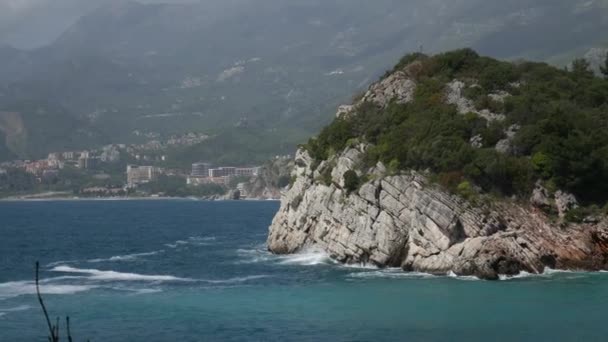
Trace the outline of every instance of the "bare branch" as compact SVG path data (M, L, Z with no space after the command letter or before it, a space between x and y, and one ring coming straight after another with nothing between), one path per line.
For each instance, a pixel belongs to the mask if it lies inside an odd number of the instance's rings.
M73 342L71 334L70 325L70 318L68 315L66 318L67 332L68 342Z
M55 333L55 340L58 341L59 341L59 330L60 318L58 317L56 318Z
M37 296L40 304L44 313L50 334L49 340L52 342L58 342L58 338L56 337L55 332L50 320L47 310L45 306L40 292L39 283L39 263L37 260L36 265L35 280Z

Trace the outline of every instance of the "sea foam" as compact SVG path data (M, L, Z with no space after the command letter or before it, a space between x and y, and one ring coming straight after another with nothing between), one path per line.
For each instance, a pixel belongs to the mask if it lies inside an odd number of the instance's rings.
M24 311L31 309L32 307L28 305L21 305L16 307L10 308L0 308L0 317L5 316L9 313L15 312Z
M86 260L90 263L113 262L127 262L134 261L143 257L157 255L164 252L164 250L157 251L143 253L139 253L123 255L113 256L109 258L101 258ZM57 266L58 264L52 265Z
M0 300L11 298L23 295L27 295L36 294L36 287L34 282L30 281L13 281L15 282L0 283ZM55 284L40 284L40 290L42 294L73 294L90 290L95 288L98 286L90 285L77 285Z
M166 247L174 249L183 246L191 245L198 246L207 246L213 244L214 241L216 241L216 237L212 236L193 236L183 240L179 240L172 242L174 243L169 243L165 244Z
M106 271L94 269L81 269L63 265L55 267L50 271L57 272L83 274L89 275L88 279L103 281L157 281L161 282L180 281L194 281L193 279L187 278L182 278L169 275L146 275L134 273L125 273L114 271Z
M356 272L346 275L351 278L356 278L371 279L375 278L402 279L419 279L436 278L437 276L428 273L416 272L405 272L399 269L386 269L382 270L363 272Z
M314 249L308 249L300 252L296 254L280 256L277 257L281 260L279 263L285 265L300 265L304 266L325 265L333 265L337 264L337 261L333 260L328 254L322 251Z
M234 284L246 282L254 280L262 279L272 277L268 275L251 275L253 276L236 277L228 279L222 280L209 280L203 279L199 281L212 284Z

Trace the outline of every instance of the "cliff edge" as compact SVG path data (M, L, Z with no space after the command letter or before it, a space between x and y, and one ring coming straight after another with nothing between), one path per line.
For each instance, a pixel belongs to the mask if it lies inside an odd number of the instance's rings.
M486 279L498 279L499 275L515 275L521 272L542 273L545 268L599 270L608 269L608 225L606 221L593 224L570 224L564 227L548 219L544 213L533 207L526 207L507 201L482 205L474 205L463 199L445 192L429 182L426 177L415 172L393 176L384 176L385 169L381 164L372 172L376 179L362 185L358 191L349 194L341 185L345 180L339 175L358 163L362 155L361 149L352 148L339 155L330 186L314 181L320 174L311 168L313 161L305 150L299 151L296 160L297 168L293 171L298 176L294 184L282 197L281 207L270 228L268 247L273 253L284 254L296 253L311 248L320 248L340 262L352 264L369 264L381 267L399 267L404 270L440 274L474 275Z

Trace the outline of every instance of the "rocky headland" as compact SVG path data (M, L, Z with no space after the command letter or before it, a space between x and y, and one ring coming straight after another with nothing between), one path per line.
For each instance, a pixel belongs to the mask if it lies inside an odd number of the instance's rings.
M307 148L301 148L296 155L291 186L282 194L281 207L271 225L268 238L268 250L278 254L296 253L310 249L320 249L341 263L374 265L378 267L399 267L406 271L473 276L493 280L502 275L515 275L521 272L542 273L546 269L608 270L608 221L603 214L587 214L575 222L567 220L568 212L579 209L578 197L566 190L554 189L554 183L540 177L529 184L526 192L496 197L475 184L465 191L459 185L456 191L451 191L437 182L436 172L429 169L396 168L379 159L369 165L369 150L374 146L361 136L338 151L333 151L323 160L313 157ZM374 84L358 103L340 108L337 120L346 120L358 114L360 108L371 103L381 111L393 104L405 105L415 100L421 65L417 62L411 62ZM476 115L488 122L508 120L506 112L495 113L491 108L481 109L463 95L465 87L476 87L477 82L454 79L443 86L442 101L452 106L462 115ZM520 126L511 121L504 124L504 134L489 145L482 137L471 133L470 145L473 150L486 149L498 155L512 154L528 160L513 142ZM498 103L511 95L507 90L494 90L488 95ZM513 82L508 88L512 91L521 85ZM470 185L465 176L460 184ZM358 179L355 187L348 178Z

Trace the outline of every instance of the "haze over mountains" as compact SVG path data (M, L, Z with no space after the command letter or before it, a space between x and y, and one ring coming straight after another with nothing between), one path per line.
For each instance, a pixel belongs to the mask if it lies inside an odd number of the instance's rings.
M366 87L405 53L422 49L428 53L470 45L483 54L506 59L529 58L565 65L573 58L608 44L608 0L515 0L511 1L453 0L379 0L375 1L353 0L213 0L197 3L147 4L130 1L110 1L99 6L67 6L72 12L44 16L48 26L61 31L61 23L87 12L47 45L32 50L21 50L8 46L0 47L0 142L0 159L37 157L53 150L83 148L111 142L129 142L143 139L133 131L168 135L194 131L212 134L212 140L177 152L184 157L218 159L237 162L258 161L279 153L287 153L331 120L336 105L349 101L351 94ZM22 25L11 24L1 17L0 29L12 34L0 34L0 42L19 41L21 46L52 39L53 29L48 29L48 36L23 33Z

